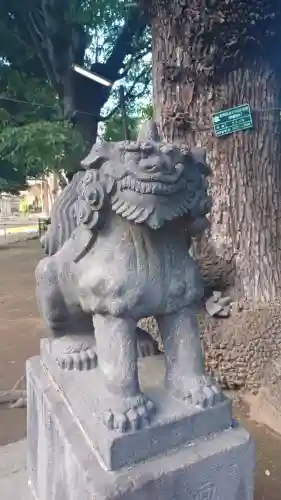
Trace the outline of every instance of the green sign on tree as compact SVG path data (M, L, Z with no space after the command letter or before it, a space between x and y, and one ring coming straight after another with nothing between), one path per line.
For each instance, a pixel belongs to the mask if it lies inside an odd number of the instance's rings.
M253 128L253 125L251 111L249 104L245 104L237 107L221 111L216 113L212 115L212 122L215 134L218 137L233 133L235 132Z

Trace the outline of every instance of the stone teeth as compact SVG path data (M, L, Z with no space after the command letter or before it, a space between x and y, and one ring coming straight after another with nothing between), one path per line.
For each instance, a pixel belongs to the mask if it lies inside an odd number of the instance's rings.
M127 176L120 181L121 188L124 189L128 188L133 190L135 182L134 179Z
M134 190L140 193L142 192L142 184L141 182L137 180L135 183L134 189L136 189Z
M132 213L133 215L134 211L138 208L135 206L129 206L129 207L126 211L122 213L122 216L128 219L129 220L131 220L130 217Z
M135 207L134 211L128 216L127 215L127 220L132 221L138 221L138 219L142 214L145 209L140 207Z
M137 223L141 223L147 220L150 214L148 210L142 208L141 211L134 220Z
M119 199L118 197L115 202L112 203L112 209L115 211L119 210L119 208L123 205L124 201Z
M140 185L141 190L140 188L140 190L141 194L145 194L149 193L149 184L145 182L141 182Z
M151 191L153 194L157 194L159 193L159 189L158 185L152 185L152 187Z
M115 210L116 214L121 215L123 215L125 211L129 209L130 207L130 206L125 200L120 207Z
M183 203L183 205L185 209L185 210L189 210L190 208L190 202L191 201L187 200Z

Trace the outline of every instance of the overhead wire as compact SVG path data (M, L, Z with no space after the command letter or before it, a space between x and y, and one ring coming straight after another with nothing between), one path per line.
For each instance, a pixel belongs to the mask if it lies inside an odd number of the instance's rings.
M56 109L56 105L50 105L39 103L35 101L31 101L4 96L0 95L0 101L9 101L22 104L25 104L38 107L52 109ZM281 119L281 108L275 107L277 108L256 108L250 107L251 111L255 112L260 113L280 112L280 121ZM75 109L73 113L72 118L77 114L79 114L98 117L97 114L92 113L84 111L77 110ZM213 125L209 124L205 126L200 126L197 130L205 131L213 129ZM270 118L261 118L265 121L270 121Z
M28 104L34 106L51 109L56 109L56 106L54 105L48 105L41 103L40 103L33 101L23 100L15 98L12 98L0 95L0 100L7 101L16 102L14 103ZM85 115L96 116L96 114L78 110L74 110L75 113L83 114Z

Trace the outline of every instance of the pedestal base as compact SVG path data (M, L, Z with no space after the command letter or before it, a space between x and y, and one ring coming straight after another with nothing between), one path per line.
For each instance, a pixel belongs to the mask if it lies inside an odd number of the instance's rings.
M92 444L77 418L60 390L42 366L39 358L33 358L27 365L28 399L28 469L29 477L38 500L179 500L253 500L254 446L249 434L239 426L235 426L206 438L199 438L190 444L183 445L173 450L146 460L130 468L124 467L116 471L106 471Z
M232 412L231 401L224 397L222 401L210 408L203 410L184 401L171 397L168 391L164 389L164 373L161 381L156 382L155 378L159 377L160 373L153 375L152 369L156 367L161 373L161 363L152 357L139 360L138 367L141 388L156 405L157 411L150 424L138 430L123 433L107 428L102 418L100 401L103 395L103 383L100 370L96 369L82 372L77 370L69 371L63 370L58 366L53 348L53 341L44 339L41 343L41 362L51 376L54 382L60 389L75 416L80 423L104 465L107 470L118 470L125 466L130 466L154 456L162 454L194 440L230 428L232 421ZM166 364L162 358L162 368ZM145 384L144 373L147 379Z

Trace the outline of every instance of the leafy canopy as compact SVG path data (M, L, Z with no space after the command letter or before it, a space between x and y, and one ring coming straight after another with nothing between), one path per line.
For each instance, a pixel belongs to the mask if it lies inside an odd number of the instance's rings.
M95 112L100 111L100 119L105 122L105 135L113 141L123 137L123 130L119 110L119 85L124 85L129 127L133 137L136 126L139 105L150 96L151 64L148 56L150 49L150 34L136 6L128 6L127 1L83 0L78 2L74 0L31 0L21 3L16 0L3 0L0 4L0 189L14 189L24 183L27 176L36 177L51 170L60 169L74 171L85 149L79 127L72 127L62 119L68 117L76 110L84 111L83 117L92 112L98 100L98 107ZM80 81L77 87L69 70L73 62L92 70L98 65L100 73L105 75L111 73L117 81L107 103L108 95L100 96L95 89L83 100L84 93ZM39 103L43 106L27 105L24 101ZM71 58L66 60L67 53Z

